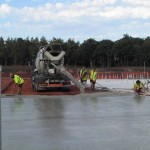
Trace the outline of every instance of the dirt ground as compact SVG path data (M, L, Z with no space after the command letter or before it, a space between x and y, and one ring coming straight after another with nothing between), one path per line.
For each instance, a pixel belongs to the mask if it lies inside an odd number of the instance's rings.
M32 68L30 68L26 66L4 66L6 67L2 67L2 94L10 94L11 90L13 86L13 82L12 81L9 77L10 72L16 73L16 74L21 76L25 81L22 90L22 95L73 95L80 94L80 90L74 85L70 86L70 88L69 92L66 92L58 90L53 90L41 92L37 92L32 89L31 76L31 74ZM110 78L116 77L114 73L115 70L121 71L122 70L127 71L128 69L129 73L136 70L136 68L132 69L134 68L115 68L111 69L105 68L105 71L112 71L108 73L107 74L105 77L112 77ZM68 69L70 68L66 69L76 78L78 78L78 68ZM102 73L103 72L97 72L99 73L98 78L103 78ZM91 93L91 90L88 88L86 88L85 92L87 93ZM18 93L17 92L17 86L15 90L14 89L14 94ZM119 77L120 73L119 72L117 77L121 78L123 76ZM94 92L101 92L103 91L97 90ZM102 71L102 68L98 70L98 71ZM126 78L126 72L123 72L125 74L124 78L125 76ZM148 72L149 77L150 76L150 72ZM139 71L141 70L144 68L140 68ZM146 71L148 70L146 67ZM104 69L103 70L104 72Z
M68 92L67 90L66 92L61 90L55 89L51 89L47 91L43 91L35 92L37 91L33 90L31 80L30 78L24 78L24 84L22 88L22 95L75 95L80 94L80 90L75 85L71 85ZM2 77L2 94L6 94L6 95L10 94L12 89L14 85L14 81L13 83L12 79L6 77ZM85 91L85 93L91 93L91 92L90 88L86 88ZM14 93L12 94L16 95L17 93L17 89L18 91L17 85L14 90ZM97 90L93 91L95 92L100 92L101 90L99 89Z
M56 90L44 91L37 92L32 89L32 86L30 78L25 78L24 80L24 84L22 88L22 95L75 95L80 93L80 90L75 86L71 86L69 92L60 91L59 89L59 91L55 89ZM11 79L7 78L2 78L2 94L10 94L12 89L14 85L14 84ZM18 91L17 85L14 90L14 93L12 93L16 95L17 93L17 89Z

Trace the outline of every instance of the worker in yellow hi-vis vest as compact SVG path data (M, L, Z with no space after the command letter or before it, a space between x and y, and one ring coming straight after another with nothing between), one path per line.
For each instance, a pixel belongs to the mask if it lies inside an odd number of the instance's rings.
M83 67L80 71L79 73L80 77L80 81L85 87L86 85L86 84L88 76L88 72L85 66L83 66Z
M95 85L97 77L97 73L96 68L95 68L91 70L90 75L90 81L91 87L91 91L94 91L95 87Z
M22 87L24 83L24 79L23 79L19 76L15 74L11 73L10 74L10 78L12 78L13 79L15 84L11 92L12 95L14 90L14 89L16 86L17 84L18 88L18 93L16 94L21 95Z
M143 82L142 82L139 80L137 80L134 84L133 88L134 92L138 94L138 95L142 95L145 94L146 90L145 86L144 86Z

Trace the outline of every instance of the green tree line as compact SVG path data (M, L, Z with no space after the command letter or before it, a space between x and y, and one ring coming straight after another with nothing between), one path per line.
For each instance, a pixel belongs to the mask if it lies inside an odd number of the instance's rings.
M122 38L116 41L112 41L107 39L99 41L94 40L96 39L91 38L86 40L82 43L78 42L76 42L72 39L69 39L65 42L63 39L59 38L53 38L52 40L48 41L45 37L41 37L41 39L35 38L28 38L24 39L20 38L9 38L6 40L3 39L3 37L0 37L0 65L6 66L17 65L28 65L29 61L32 64L35 57L39 50L39 46L44 46L48 44L59 43L62 47L62 49L66 52L65 59L65 65L72 66L80 66L85 65L88 67L92 66L101 67L122 67L143 66L144 63L147 67L150 67L150 37L144 38L146 39L139 38L135 38L131 37L127 34L125 34Z

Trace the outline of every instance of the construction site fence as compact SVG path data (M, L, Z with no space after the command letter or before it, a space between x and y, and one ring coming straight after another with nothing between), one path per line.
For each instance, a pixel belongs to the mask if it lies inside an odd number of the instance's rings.
M150 79L150 72L143 72L145 73L141 72L124 72L120 73L108 72L98 72L97 75L97 79ZM81 78L79 76L78 74L78 78Z
M150 72L146 72L144 73L140 72L134 73L136 72L132 73L134 72L129 72L115 73L109 72L99 73L98 71L97 76L97 78L100 79L149 79L150 77Z

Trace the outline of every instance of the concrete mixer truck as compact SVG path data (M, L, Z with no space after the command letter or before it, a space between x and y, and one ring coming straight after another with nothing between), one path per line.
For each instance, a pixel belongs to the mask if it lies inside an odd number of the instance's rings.
M48 45L41 47L40 47L35 60L34 63L31 80L32 78L32 86L35 91L45 91L49 89L61 89L67 91L68 91L71 85L71 83L73 83L79 87L81 92L84 92L84 88L82 84L77 81L64 67L64 61L65 51L62 50L61 45L57 44L48 44Z

